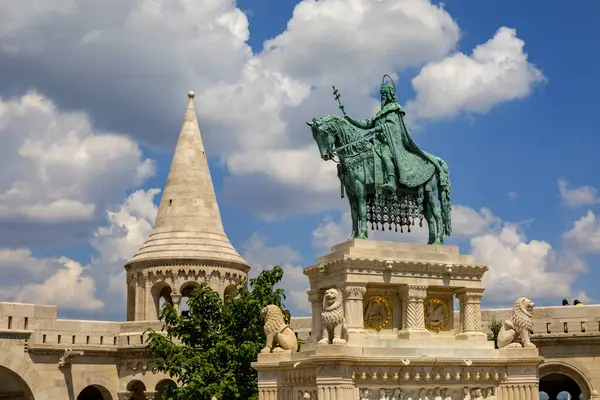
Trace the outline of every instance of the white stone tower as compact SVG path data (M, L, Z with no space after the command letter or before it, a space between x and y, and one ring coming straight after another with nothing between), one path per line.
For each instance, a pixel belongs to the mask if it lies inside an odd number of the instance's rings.
M200 283L205 281L224 298L225 294L234 294L236 284L246 278L250 268L234 248L225 234L194 107L194 92L188 92L189 102L158 211L153 231L135 256L125 265L127 286L127 321L157 320L161 299L170 302L179 310L182 297L187 297Z

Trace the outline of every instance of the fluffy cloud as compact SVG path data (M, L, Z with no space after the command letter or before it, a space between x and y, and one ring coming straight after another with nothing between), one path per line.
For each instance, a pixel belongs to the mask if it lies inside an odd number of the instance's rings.
M596 204L600 202L600 197L598 193L598 189L592 186L587 185L575 188L571 188L565 179L560 178L558 181L559 192L564 206L572 208Z
M376 103L370 96L383 72L393 73L429 63L415 83L417 93L416 114L427 115L435 107L432 86L449 87L457 81L456 76L431 73L458 62L459 54L446 56L456 49L460 34L458 25L443 7L424 0L345 1L341 0L299 1L284 32L265 42L262 51L254 53L247 43L249 37L248 20L232 1L152 1L124 2L113 0L100 3L72 0L46 0L43 7L15 7L7 3L0 5L0 67L11 75L11 89L22 90L34 86L53 99L63 108L85 108L94 119L113 131L126 132L144 143L171 144L173 140L166 134L181 115L187 90L196 89L201 121L208 148L221 156L232 175L225 183L226 196L234 202L233 188L246 186L245 205L270 218L291 212L310 212L329 208L336 191L334 166L319 161L315 147L303 120L337 110L329 88L334 84L341 90L348 111L357 116L366 116ZM526 95L538 77L522 51L523 43L511 30L502 29L491 41L477 48L468 66L472 73L461 74L461 87L446 96L445 110L467 108L483 103L488 109L497 103ZM264 192L284 194L277 202L265 201ZM482 80L491 79L506 91L499 91L494 84L481 85ZM8 89L0 84L0 93Z
M478 261L488 265L491 269L484 277L484 282L486 289L486 300L506 303L524 295L535 299L564 298L575 297L588 300L587 296L582 292L574 293L572 286L579 275L587 270L587 265L580 259L570 253L558 254L548 242L536 240L527 240L521 225L513 223L505 223L502 228L471 239L471 252Z
M546 79L540 70L528 61L527 53L523 53L524 41L518 38L514 29L502 27L496 33L492 39L474 49L471 57L459 52L443 60L428 63L412 81L418 97L407 105L407 109L414 113L416 117L427 118L452 117L460 112L475 113L486 113L495 105L508 101L522 98L530 94L533 87Z
M125 278L123 272L123 266L137 251L151 232L157 209L153 201L160 189L137 190L129 195L122 204L107 212L105 223L98 227L90 244L96 251L89 264L84 266L80 263L67 257L45 258L36 258L27 248L0 249L0 273L2 277L0 288L0 299L4 300L57 305L67 310L95 312L98 317L122 318L125 295Z
M309 287L308 278L304 276L302 266L293 265L300 261L300 255L288 245L267 246L268 238L255 233L249 239L243 246L243 252L242 256L252 267L250 274L253 277L257 276L262 270L270 268L275 265L281 266L284 271L284 277L280 285L286 292L288 303L294 316L310 315L310 304L306 292Z
M462 205L454 205L452 209L453 227L453 236L447 241L451 244L461 239L470 239L470 252L479 262L489 265L490 270L484 277L486 292L486 301L497 303L508 303L520 296L525 295L537 299L548 299L557 297L589 299L584 292L575 291L572 287L579 275L587 271L587 265L570 246L565 246L564 250L557 251L547 242L536 240L528 240L524 233L527 223L504 222L487 208L483 208L478 211ZM332 246L345 240L350 231L351 223L349 214L344 214L337 223L328 216L313 232L313 244L321 252L326 252ZM400 237L397 232L371 232L371 238L378 240L426 242L427 236L426 228L424 227L411 234ZM597 224L594 220L596 231L600 232Z
M571 229L563 234L563 238L568 245L576 251L583 253L600 253L600 221L593 211L589 210L586 215L575 221Z
M94 130L86 113L73 111L68 112L60 111L48 98L33 92L11 100L0 100L0 133L2 137L2 158L7 166L0 175L0 220L25 220L30 222L47 223L69 222L95 219L97 210L102 210L111 202L120 197L127 188L140 184L155 172L152 160L143 158L137 144L124 136Z

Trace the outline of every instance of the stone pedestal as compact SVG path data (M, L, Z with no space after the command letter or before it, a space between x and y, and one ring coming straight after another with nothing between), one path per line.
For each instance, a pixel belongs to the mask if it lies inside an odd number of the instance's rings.
M539 400L538 365L543 361L536 348L495 350L493 342L487 340L481 324L481 301L484 290L481 280L488 267L475 263L471 256L459 254L457 247L360 240L352 240L333 247L331 253L318 259L318 264L304 268L312 287L308 293L313 313L311 338L297 353L260 354L254 368L258 370L260 399L271 400L313 399L317 400L535 400ZM341 294L348 336L346 345L317 344L322 332L321 315L325 290L337 288ZM460 321L454 321L453 309L454 297L460 301Z

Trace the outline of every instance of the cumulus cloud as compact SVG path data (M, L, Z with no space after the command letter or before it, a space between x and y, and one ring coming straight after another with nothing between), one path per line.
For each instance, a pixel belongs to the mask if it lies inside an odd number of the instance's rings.
M341 90L347 111L362 118L371 112L376 102L371 96L384 72L393 74L429 63L417 83L429 80L427 73L457 62L458 55L447 56L456 49L460 36L460 28L443 6L424 0L345 1L341 0L299 1L285 31L265 42L262 51L254 53L247 43L249 37L248 20L232 0L187 2L161 1L124 2L113 0L100 3L72 0L46 0L43 7L16 7L4 3L0 5L0 50L5 54L0 59L0 67L11 75L11 90L21 91L33 86L57 102L61 108L85 108L93 119L115 132L126 132L140 142L162 145L174 142L165 132L174 131L184 105L183 93L190 89L196 90L199 116L209 152L220 155L232 175L224 184L227 200L239 201L233 189L250 181L242 204L270 218L288 214L292 210L311 212L328 209L336 190L334 166L320 161L304 120L338 110L330 92L332 83ZM500 102L523 96L536 81L531 76L536 70L522 53L523 42L509 29L503 29L489 42L477 48L468 66L477 73L461 74L461 83L470 90L444 97L450 104L446 109L484 103L488 109ZM416 84L418 110L430 110L434 94L428 85ZM475 90L484 78L499 81L506 91L481 89L488 97ZM436 79L431 85L452 85L456 76L434 74ZM265 202L261 192L291 193L276 202ZM506 80L514 81L508 94ZM523 64L530 73L522 75ZM0 93L9 89L0 85Z
M257 276L260 272L273 266L278 265L282 267L284 271L284 276L280 285L285 291L287 298L287 306L291 308L292 314L296 316L310 315L310 304L306 292L309 287L308 279L303 273L302 267L294 264L299 262L301 258L300 254L288 245L267 246L268 237L254 233L243 246L243 251L242 256L252 267L250 273L251 277Z
M574 222L572 228L563 234L563 238L570 247L579 252L591 254L592 253L600 253L600 222L597 216L593 211L589 210L586 214Z
M454 116L461 112L472 113L487 113L493 106L508 101L523 98L530 94L534 86L547 80L542 72L534 65L528 61L528 55L522 51L526 42L517 37L516 30L502 26L489 41L476 47L470 56L458 52L440 61L435 61L424 66L412 82L417 94L416 99L408 103L407 108L416 118L437 118Z
M154 162L143 157L137 143L126 137L107 132L100 132L93 129L88 115L83 112L59 110L51 100L35 92L31 92L21 97L8 100L0 99L0 133L2 137L2 159L8 166L0 176L0 220L24 220L41 223L53 223L91 220L97 217L97 212L120 197L129 187L141 184L154 173Z
M118 206L107 212L105 222L98 227L90 244L96 251L88 265L84 265L67 257L45 258L36 258L29 249L21 248L12 249L8 248L0 249L0 273L2 280L0 287L0 300L58 305L67 310L94 312L96 316L122 317L125 297L125 278L122 267L137 251L151 232L157 211L153 199L160 191L159 189L135 190Z
M592 186L586 185L575 188L571 188L566 180L562 178L558 178L558 184L559 190L563 205L566 207L574 208L596 204L600 202L600 197L598 193L598 189Z

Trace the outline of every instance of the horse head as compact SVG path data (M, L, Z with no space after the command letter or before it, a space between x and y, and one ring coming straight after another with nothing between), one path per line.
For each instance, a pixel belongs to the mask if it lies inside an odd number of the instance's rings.
M335 148L335 130L332 124L333 120L328 116L313 119L311 122L306 122L311 128L313 138L316 142L318 146L321 157L323 160L327 161L332 159Z

